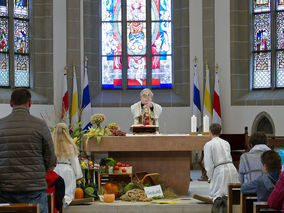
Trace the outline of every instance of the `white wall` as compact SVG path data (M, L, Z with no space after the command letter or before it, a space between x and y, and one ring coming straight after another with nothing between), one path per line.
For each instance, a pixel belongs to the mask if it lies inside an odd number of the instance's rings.
M284 128L282 127L284 118L284 106L231 106L230 65L230 1L226 0L215 0L215 49L215 60L217 64L218 62L220 68L219 72L221 81L220 82L220 86L222 114L222 118L224 133L238 133L243 131L244 126L248 126L250 132L253 122L256 116L263 111L265 111L270 115L274 122L276 130L275 131L275 135L284 135Z

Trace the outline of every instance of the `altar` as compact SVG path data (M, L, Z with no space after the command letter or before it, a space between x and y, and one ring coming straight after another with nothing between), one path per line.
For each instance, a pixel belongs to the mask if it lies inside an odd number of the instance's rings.
M190 182L190 170L192 162L192 151L203 150L204 144L210 140L209 136L191 136L184 134L160 135L142 135L112 136L102 137L100 144L98 144L95 137L89 139L87 146L84 142L84 151L94 153L92 154L101 153L108 153L109 157L113 157L115 160L125 162L133 166L133 172L140 171L147 171L151 173L155 172L160 173L161 180L168 186L174 190L178 195L185 195L187 194Z

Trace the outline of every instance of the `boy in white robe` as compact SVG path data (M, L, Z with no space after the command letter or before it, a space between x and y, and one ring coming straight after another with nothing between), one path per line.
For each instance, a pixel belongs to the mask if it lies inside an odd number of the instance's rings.
M211 124L209 133L210 133L211 140L205 144L204 149L204 165L207 172L207 176L211 181L209 191L210 189L209 195L213 200L212 213L219 212L220 208L222 211L220 212L227 212L227 206L228 184L231 183L239 183L238 178L238 173L235 167L232 162L231 152L230 148L230 144L226 141L218 137L220 136L221 130L221 125L216 123Z
M155 125L159 126L158 119L160 115L162 112L162 108L160 105L153 102L152 103L153 94L151 90L147 88L144 88L140 93L140 95L141 101L140 101L136 103L131 106L131 111L133 115L134 123L135 124L143 124L141 119L142 117L143 109L145 108L149 108L151 118L155 119Z

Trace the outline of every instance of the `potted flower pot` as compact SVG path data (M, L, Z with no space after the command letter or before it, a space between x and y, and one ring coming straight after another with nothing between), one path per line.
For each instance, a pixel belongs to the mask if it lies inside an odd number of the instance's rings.
M113 171L114 167L112 166L108 166L108 172L109 174L113 174Z

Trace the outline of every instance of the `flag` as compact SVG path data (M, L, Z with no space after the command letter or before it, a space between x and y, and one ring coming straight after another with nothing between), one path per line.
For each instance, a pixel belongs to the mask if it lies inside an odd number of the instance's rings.
M87 62L87 56L85 59L84 77L83 85L82 102L81 121L82 129L84 130L88 130L88 127L92 125L90 121L90 118L92 114L91 103L90 92L88 78L87 69L88 71Z
M216 67L215 78L214 92L213 105L213 117L212 122L215 123L219 123L220 125L222 124L221 121L221 108L220 99L219 82L218 71Z
M67 79L67 70L64 74L63 79L64 77L63 82L63 89L62 102L62 106L61 117L62 121L66 123L67 127L69 124L69 105L68 96Z
M204 99L203 112L203 116L207 115L209 118L209 124L210 124L212 120L211 121L212 117L212 109L211 98L210 89L210 85L209 70L207 62L206 65L206 79L204 93Z
M200 93L198 79L197 67L197 63L195 62L193 69L194 75L193 93L193 102L192 115L195 115L197 119L197 133L201 128L201 110Z
M75 67L74 65L73 70L73 86L72 101L71 118L71 128L73 131L79 126L77 126L79 121L78 106L78 96L77 83Z

